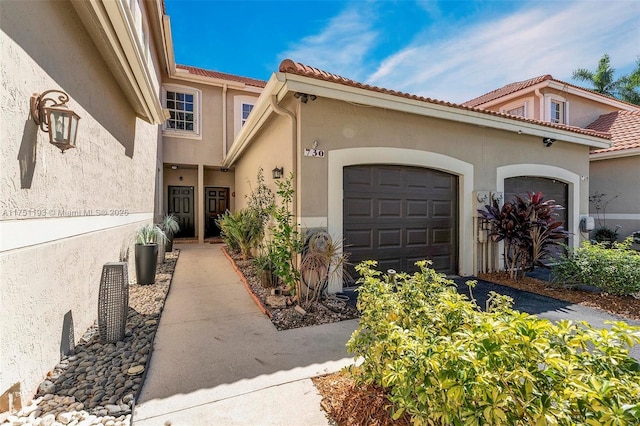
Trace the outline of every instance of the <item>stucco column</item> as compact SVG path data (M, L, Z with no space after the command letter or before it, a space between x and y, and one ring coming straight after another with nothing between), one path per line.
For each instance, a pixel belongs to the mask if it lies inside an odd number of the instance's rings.
M198 179L196 188L197 198L197 203L196 212L198 220L197 221L198 243L204 243L204 189L204 168L203 164L198 164Z

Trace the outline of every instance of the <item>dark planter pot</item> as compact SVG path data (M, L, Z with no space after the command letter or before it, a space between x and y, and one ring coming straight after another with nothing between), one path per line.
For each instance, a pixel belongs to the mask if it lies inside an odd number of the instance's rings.
M168 235L168 237L165 244L165 252L168 253L172 252L173 248L173 241L172 237L169 237Z
M158 257L158 244L135 244L135 261L137 284L142 285L153 284L155 281L156 269Z

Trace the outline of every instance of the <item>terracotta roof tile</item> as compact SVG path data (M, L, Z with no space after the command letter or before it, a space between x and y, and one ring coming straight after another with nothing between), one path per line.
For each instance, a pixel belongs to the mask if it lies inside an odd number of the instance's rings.
M535 77L531 79L508 84L500 88L487 93L471 100L464 102L463 105L475 107L508 95L535 85L545 81L553 81L564 86L570 87L592 93L605 98L612 99L616 101L636 107L638 106L623 100L610 96L599 93L593 90L553 78L551 75L547 74L546 75Z
M220 72L216 71L213 71L195 67L177 64L176 67L177 68L188 71L191 74L195 75L220 79L242 83L251 86L264 88L267 82L266 81L249 78Z
M510 94L548 80L553 80L552 76L548 74L545 75L536 77L523 81L511 83L473 99L463 103L463 105L470 106L477 106Z
M511 119L517 121L526 122L547 127L571 131L577 133L606 139L610 139L610 135L595 130L539 121L527 118L514 116L503 113L492 111L465 105L452 103L383 88L362 83L303 64L295 62L290 59L285 59L280 63L279 71L326 81L348 86L420 101L479 113Z
M587 126L588 129L610 133L613 144L612 148L595 150L592 153L614 152L629 149L640 148L640 111L619 111L603 115Z

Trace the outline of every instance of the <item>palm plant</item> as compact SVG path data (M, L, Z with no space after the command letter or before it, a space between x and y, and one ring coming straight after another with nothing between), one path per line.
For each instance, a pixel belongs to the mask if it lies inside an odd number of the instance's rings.
M257 212L251 209L244 209L234 213L227 211L215 221L221 230L221 236L226 244L233 250L241 252L243 260L248 260L251 256L251 251L261 240L264 232L261 219Z
M631 74L615 79L615 69L611 67L609 55L605 53L599 61L597 67L594 71L584 68L580 68L573 71L572 78L576 80L587 82L591 84L594 91L608 96L615 97L640 106L640 58L638 59L636 68Z

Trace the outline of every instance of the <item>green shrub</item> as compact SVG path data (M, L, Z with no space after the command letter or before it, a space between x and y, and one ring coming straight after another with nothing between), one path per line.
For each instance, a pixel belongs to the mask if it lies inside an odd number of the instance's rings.
M628 347L640 343L640 327L633 327L621 322L613 323L610 329L595 329L584 323L576 324L566 321L555 323L512 310L508 298L494 293L489 300L487 312L481 312L475 304L457 292L451 281L427 267L427 262L419 262L420 271L412 275L398 274L393 282L374 269L376 262L370 261L356 266L361 275L358 304L361 315L359 326L347 344L349 350L363 361L355 371L357 379L384 387L394 405L392 415L397 418L407 411L416 425L542 425L557 424L624 425L640 423L640 365L628 355Z
M553 282L558 285L567 286L573 286L583 284L595 286L608 293L619 295L627 295L640 292L640 252L631 249L633 239L629 237L620 243L614 243L610 249L607 243L596 243L584 242L580 248L570 251L567 255L562 257L558 263L553 269Z
M251 251L260 241L263 235L263 228L261 219L256 211L251 209L244 209L234 213L228 211L215 220L221 231L221 236L226 244L234 251L240 251L244 260L247 260L251 255Z

